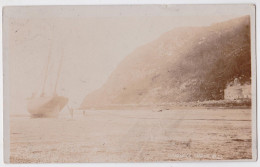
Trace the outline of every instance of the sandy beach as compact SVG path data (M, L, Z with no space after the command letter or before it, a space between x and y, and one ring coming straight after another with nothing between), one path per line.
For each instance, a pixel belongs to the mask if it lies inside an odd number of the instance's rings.
M73 120L68 113L61 113L60 118L31 118L28 116L12 116L10 119L11 140L10 141L10 163L37 163L41 162L45 163L54 162L152 162L194 160L229 160L252 159L251 142L251 109L182 109L180 110L165 110L161 111L141 110L87 111L85 117L81 112L75 113Z

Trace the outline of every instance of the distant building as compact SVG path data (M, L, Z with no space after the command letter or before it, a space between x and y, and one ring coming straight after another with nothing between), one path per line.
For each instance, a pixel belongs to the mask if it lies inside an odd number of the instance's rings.
M226 89L224 91L224 99L227 100L231 100L244 99L248 98L251 99L251 84L247 84L243 85L240 84L236 78L233 82L227 85Z

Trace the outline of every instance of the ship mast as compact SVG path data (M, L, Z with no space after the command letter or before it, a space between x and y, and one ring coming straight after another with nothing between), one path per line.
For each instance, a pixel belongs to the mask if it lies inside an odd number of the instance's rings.
M44 96L45 92L45 87L48 74L49 67L50 61L50 57L52 49L52 46L50 46L48 57L47 62L47 66L45 72L44 80L42 90L41 96Z
M48 72L50 59L50 55L48 56L47 67L45 71L44 82L43 84L41 96L44 96L45 88L47 78L47 74Z
M63 58L63 49L62 47L62 52L59 65L57 76L54 89L54 95L57 95L57 87L60 76L61 69Z

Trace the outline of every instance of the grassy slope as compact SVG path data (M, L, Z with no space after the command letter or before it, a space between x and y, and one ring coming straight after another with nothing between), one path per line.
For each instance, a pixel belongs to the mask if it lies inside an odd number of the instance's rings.
M182 101L195 101L216 100L223 99L223 91L228 83L236 78L240 78L240 82L250 82L251 77L250 36L250 31L249 16L246 16L221 23L215 24L209 27L191 27L175 29L164 34L156 40L146 45L139 47L122 61L111 75L106 84L100 89L86 96L81 107L94 106L98 106L106 104L138 104L161 103L168 103Z

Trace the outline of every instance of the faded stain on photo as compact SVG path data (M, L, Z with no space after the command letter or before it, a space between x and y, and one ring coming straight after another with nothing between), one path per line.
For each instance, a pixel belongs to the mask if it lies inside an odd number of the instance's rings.
M255 116L255 69L252 64L256 60L252 50L255 46L254 40L255 28L254 30L255 5L243 4L245 5L144 5L114 6L59 6L5 7L3 12L4 58L4 68L5 162L10 163L57 163L92 162L153 162L227 160L256 160L255 122L252 120Z

